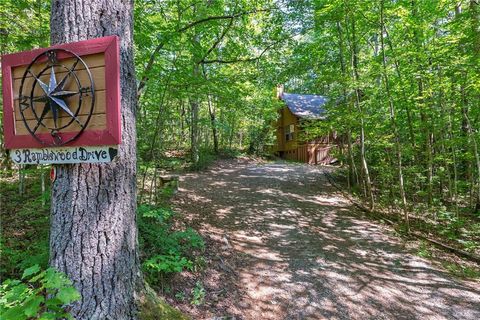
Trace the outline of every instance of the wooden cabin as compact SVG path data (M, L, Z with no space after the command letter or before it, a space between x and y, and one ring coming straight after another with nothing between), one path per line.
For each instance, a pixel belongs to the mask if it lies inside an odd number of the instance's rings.
M279 117L276 123L276 144L274 148L274 154L284 159L313 164L330 164L336 161L330 151L336 144L336 137L335 132L327 136L318 137L309 141L302 141L298 138L301 136L302 127L301 123L306 120L309 121L321 121L325 119L326 115L325 106L327 102L327 97L316 95L306 95L287 93L283 92L283 85L277 88L277 98L284 103L284 107L279 110Z

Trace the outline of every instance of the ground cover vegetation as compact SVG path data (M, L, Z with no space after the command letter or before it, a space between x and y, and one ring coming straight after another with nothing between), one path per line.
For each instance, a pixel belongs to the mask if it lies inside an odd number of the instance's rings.
M287 92L322 94L330 98L328 119L322 123L304 123L305 140L335 130L343 140L336 153L344 169L338 176L349 190L365 200L370 209L383 211L400 222L405 230L420 230L437 236L466 251L478 254L480 249L480 158L478 129L480 122L480 4L474 0L419 1L415 0L251 1L137 0L134 9L135 66L137 71L138 184L140 189L138 215L142 268L150 284L159 291L166 291L172 274L186 270L196 273L203 265L204 241L196 231L177 223L180 218L168 205L174 190L153 183L163 173L202 169L216 158L244 153L267 155L274 138L272 128L280 103L274 99L274 86L283 82ZM11 163L3 146L3 132L0 125L0 192L2 313L28 304L21 318L67 312L63 307L77 297L67 280L48 269L49 193L48 168L40 166L18 168ZM49 46L50 2L42 0L3 0L0 4L0 54ZM177 299L189 299L192 304L201 304L205 297L201 282L197 282L187 297L181 292ZM452 271L467 276L473 272L452 267ZM428 258L430 249L424 247L418 252Z

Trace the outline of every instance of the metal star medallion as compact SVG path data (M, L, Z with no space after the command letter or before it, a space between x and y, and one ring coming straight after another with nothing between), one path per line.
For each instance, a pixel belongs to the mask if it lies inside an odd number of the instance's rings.
M41 54L34 59L27 68L22 79L19 95L20 112L26 128L35 139L44 145L55 146L63 145L77 138L85 129L93 113L95 98L93 78L88 67L80 57L69 51L62 49L52 49ZM68 67L57 60L57 52L64 56L75 59L73 65ZM32 71L32 65L46 58L47 66L37 74ZM66 74L57 82L56 68ZM39 79L50 71L48 84ZM42 95L34 95L36 84L41 88ZM33 84L28 85L26 81L30 74L34 79ZM50 131L50 135L41 134L42 130L37 130L42 127ZM78 124L80 129L75 128L66 130L73 123ZM53 119L53 126L47 125L46 118ZM81 71L74 70L78 64L84 65ZM63 121L61 126L59 118L69 117L68 121ZM26 113L30 108L35 120L32 125L31 113ZM79 97L74 101L66 100L75 95ZM76 87L73 91L67 90L66 87ZM39 107L36 103L44 103L43 107ZM81 77L77 73L87 73ZM90 102L84 98L89 97Z
M47 115L50 110L52 113L55 129L58 130L58 123L57 125L60 110L64 111L71 117L83 128L83 125L68 106L65 102L64 99L75 95L81 92L69 91L65 91L64 88L68 75L59 83L57 84L54 68L51 66L50 80L48 85L47 85L34 75L34 76L42 89L44 91L45 95L38 97L33 98L33 101L38 102L45 102L45 105L41 115L38 123L34 131L36 131L46 115Z

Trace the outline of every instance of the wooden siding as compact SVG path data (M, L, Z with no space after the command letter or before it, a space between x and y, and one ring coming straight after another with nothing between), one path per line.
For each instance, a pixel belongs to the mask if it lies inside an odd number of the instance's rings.
M277 151L292 150L297 147L298 127L298 119L289 109L285 107L280 110L280 116L277 122ZM285 132L285 128L293 123L295 129L294 130L294 136L292 140L286 142Z
M276 132L277 142L274 151L277 155L287 160L295 161L312 164L330 164L334 159L331 155L331 149L335 146L336 140L336 134L334 133L327 136L323 136L307 142L301 142L298 140L299 128L300 130L299 122L300 124L299 118L292 113L288 107L284 107L279 112L279 118L276 124ZM294 135L292 140L286 142L285 128L292 124L294 125Z

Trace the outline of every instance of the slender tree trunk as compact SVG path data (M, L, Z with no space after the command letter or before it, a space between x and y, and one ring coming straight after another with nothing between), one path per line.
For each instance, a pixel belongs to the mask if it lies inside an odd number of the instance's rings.
M359 184L359 180L358 171L355 162L353 151L352 139L351 134L351 130L348 130L347 135L348 154L350 166L351 168L351 172L350 174L352 179L351 184L352 185L357 185Z
M471 27L472 31L473 39L473 58L475 67L473 71L478 73L479 69L480 57L480 4L478 0L470 0ZM480 212L480 159L478 143L476 137L472 122L470 120L467 113L466 117L469 129L469 134L473 145L473 149L477 170L477 182L476 180L477 188L476 197L475 212ZM476 94L473 98L477 100L477 102L480 97L477 90Z
M191 145L190 154L192 165L195 169L199 161L199 128L198 124L199 120L199 102L197 96L190 97L191 117L191 124L190 139ZM198 73L198 65L195 65L195 69L194 73Z
M193 168L196 168L199 162L199 133L200 135L199 126L199 106L200 104L199 99L199 95L196 91L190 98L191 114L191 121L190 128L191 126L190 137L190 143L191 141L190 150L190 156ZM200 72L199 57L194 55L193 60L193 77L196 81L200 76ZM192 40L195 45L197 46L200 40L198 34L195 34Z
M191 161L194 168L199 163L199 145L198 147L199 140L198 119L199 119L198 115L199 111L199 101L195 97L190 100L191 112L191 134L190 138L191 142Z
M407 122L409 130L409 136L411 145L413 150L417 149L416 148L415 141L415 136L413 126L413 118L409 103L405 89L404 79L401 71L400 70L400 65L398 60L395 56L394 48L387 29L384 25L384 31L386 35L387 44L392 52L393 57L392 57L394 64L395 70L400 83L401 93L402 93L403 103L405 107L405 111L407 116Z
M453 171L452 192L452 200L454 203L456 211L457 217L458 215L458 192L457 188L458 182L458 176L457 163L458 163L456 154L457 150L453 144L450 151L452 155L452 161L453 161L452 165ZM451 114L448 118L449 126L449 136L450 140L453 140L453 135Z
M345 82L347 75L346 65L344 55L344 39L341 24L339 20L337 23L337 30L339 38L339 55L341 67L342 75L342 83L343 99L345 100L345 104L348 105L349 110L350 108L350 103L347 98L347 91ZM349 175L348 179L350 189L354 185L358 185L358 174L354 159L351 133L352 130L350 125L347 120L347 141L348 149L349 171Z
M186 142L188 141L189 129L188 108L188 102L183 99L181 99L181 105L182 111L181 115L182 129L181 127L182 136L179 145L186 149L187 149L188 145Z
M213 141L215 154L219 154L219 147L218 138L217 125L215 109L215 108L213 104L211 93L207 95L208 105L208 109L210 120L210 124L212 132ZM207 78L207 74L206 70L202 64L202 67L203 75L206 81L208 80ZM205 140L208 141L210 140Z
M3 121L1 121L0 124L0 170L2 169L7 170L11 169L11 165L9 165L10 160L8 156L8 154L5 148L4 147L4 136ZM3 55L7 53L6 50L6 46L7 42L8 34L7 32L0 32L0 55ZM0 18L2 19L6 19L5 15L1 13L0 14ZM0 104L3 108L3 104L1 101Z
M365 128L364 111L361 105L361 95L359 87L359 80L360 80L358 72L358 54L356 34L356 28L355 19L352 17L351 25L352 29L352 41L351 45L352 49L352 68L353 78L355 82L355 103L360 115L360 143L361 153L360 153L366 196L368 197L370 204L370 209L373 210L375 205L374 196L373 197L372 185L368 165L366 159L365 134Z
M425 92L424 85L424 78L423 73L426 68L419 55L415 58L417 65L417 77L418 97L420 114L421 126L423 129L423 133L425 141L422 152L424 156L424 160L426 161L427 185L426 184L427 192L427 202L430 207L433 201L433 145L432 147L433 139L433 132L430 127L430 122L427 118L426 108L427 102L424 96ZM423 43L418 27L413 30L413 40L417 49L423 51ZM414 19L419 19L418 14L418 5L416 0L411 0L411 14Z
M41 176L41 191L42 207L45 207L46 204L45 197L46 186L45 181L45 171L43 166L40 166Z
M473 170L470 170L471 184L472 186L471 191L474 192L476 184L476 192L473 193L476 195L475 200L471 202L475 204L475 211L480 211L480 158L478 145L477 140L473 131L471 122L469 118L468 105L468 101L466 96L466 92L465 85L462 83L461 90L462 109L462 113L466 134L467 132L468 139L472 146L472 150L475 160L475 164L477 171L477 178L475 182Z
M229 138L229 149L232 149L233 146L233 142L235 134L235 120L236 119L232 118L230 129Z
M390 119L394 135L396 154L397 159L398 181L402 206L402 209L404 214L404 218L408 231L409 227L409 217L408 213L406 197L404 185L404 180L402 164L402 152L395 114L395 109L393 99L391 94L387 66L387 59L385 51L384 30L385 30L384 17L384 0L382 0L380 7L380 22L381 28L380 33L380 37L382 56L382 62L385 88L390 110Z
M427 179L427 202L429 206L432 204L433 196L432 194L433 190L433 170L431 165L432 161L432 153L430 141L431 141L431 135L429 127L429 124L427 120L427 116L424 109L425 107L425 100L423 97L424 92L423 81L421 77L419 77L418 82L418 94L420 106L420 110L421 127L423 128L424 140L425 138L424 148L423 152L426 163Z
M473 39L473 46L474 58L478 63L478 59L480 59L480 2L477 0L470 0L471 27L472 31ZM477 63L477 68L478 68L478 64Z
M208 102L210 121L213 139L214 147L214 151L217 155L219 152L218 137L216 119L215 110L213 104L211 95L208 95Z
M129 0L118 1L100 0L93 1L79 0L53 0L51 7L51 43L55 44L81 40L110 35L117 35L121 38L120 49L121 103L122 125L122 140L117 157L112 163L100 164L56 165L57 178L52 187L52 210L50 244L50 265L67 274L81 294L83 299L73 305L71 311L75 319L136 319L135 295L143 288L139 266L136 218L136 135L135 124L136 92L135 73L133 57L133 2Z
M147 165L144 170L142 176L142 181L140 194L139 203L141 203L143 199L143 192L145 187L147 175L153 161L153 165L156 169L156 161L155 152L159 150L156 146L158 138L161 134L164 128L163 120L162 115L164 115L165 103L165 99L170 82L171 76L167 80L167 81L162 94L156 119L155 120L155 129L150 139L151 142L148 154L143 160L147 160L148 161Z

